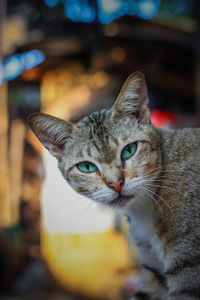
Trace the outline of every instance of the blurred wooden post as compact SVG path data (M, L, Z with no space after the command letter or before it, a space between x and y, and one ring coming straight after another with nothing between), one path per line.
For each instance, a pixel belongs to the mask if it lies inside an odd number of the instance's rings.
M7 97L7 86L6 82L1 82L0 85L0 227L5 226L9 224L11 220L10 202L9 191L9 179L8 156L8 120ZM3 43L3 33L2 31L3 25L6 19L6 0L0 0L0 64L3 59L2 47Z
M11 209L12 221L16 222L19 221L19 210L20 200L22 188L22 184L23 164L24 144L25 134L25 125L23 121L19 119L17 119L12 122L10 132L10 149L9 154L10 176L10 197Z

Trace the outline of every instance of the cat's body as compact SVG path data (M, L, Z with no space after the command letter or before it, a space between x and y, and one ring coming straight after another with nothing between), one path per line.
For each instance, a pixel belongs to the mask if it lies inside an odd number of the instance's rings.
M130 232L139 250L141 260L142 282L134 299L175 300L200 299L200 194L199 190L200 180L200 129L192 129L161 131L150 124L149 116L147 91L143 75L138 72L131 75L126 82L113 108L109 110L104 110L92 114L75 125L44 114L36 114L30 117L29 122L33 130L44 145L58 160L59 169L68 182L77 192L87 196L97 202L121 209L130 218Z
M184 130L157 131L162 158L162 164L163 168L160 182L153 182L159 186L156 191L155 199L157 200L158 205L151 201L138 201L138 209L133 205L129 208L128 213L131 221L130 230L134 239L137 244L141 257L143 278L145 278L140 288L142 293L138 293L142 300L143 293L154 295L157 290L155 299L193 299L191 296L198 296L194 299L200 299L200 196L200 153L199 149L200 143L200 129L182 129ZM168 293L172 295L168 298ZM166 200L166 204L162 201Z

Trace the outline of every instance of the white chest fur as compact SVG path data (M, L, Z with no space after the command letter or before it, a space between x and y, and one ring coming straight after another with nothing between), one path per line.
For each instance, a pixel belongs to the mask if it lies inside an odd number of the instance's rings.
M137 197L136 199L132 200L131 204L128 207L125 212L128 216L130 219L130 232L132 237L135 241L136 243L140 241L140 240L144 240L150 242L152 238L152 237L155 233L154 220L154 209L152 201L149 200L142 197Z
M150 254L151 260L155 260L153 258L157 257L157 264L159 264L161 270L162 265L161 261L163 261L163 244L156 234L156 230L154 222L155 218L154 213L154 204L151 199L143 198L135 198L126 210L125 213L130 219L130 234L135 243L139 245L142 244L147 246L141 251L146 253L140 253L141 256L145 255L146 259ZM150 253L147 256L147 250Z

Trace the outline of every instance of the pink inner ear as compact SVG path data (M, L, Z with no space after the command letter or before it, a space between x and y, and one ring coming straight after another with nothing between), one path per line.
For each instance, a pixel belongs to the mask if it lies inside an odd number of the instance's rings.
M59 149L62 150L64 149L64 144L55 144L54 147Z
M54 142L51 136L49 136L45 134L43 133L45 132L39 131L41 132L37 135L39 139L45 147L46 148L51 152L51 154L57 157L59 153L60 154L63 150L64 148L64 144L60 143L54 144Z
M138 114L138 119L139 123L145 124L149 124L150 122L150 112L147 106L143 105L141 108L139 113Z
M56 158L60 158L61 154L63 153L64 145L59 144L53 145L54 144L50 144L46 146L46 147L52 155L56 157Z
M134 116L137 120L139 117L139 112L137 111L133 113Z
M148 109L149 103L147 88L145 81L144 75L140 72L136 72L132 74L131 74L125 82L117 99L114 105L113 110L113 115L115 114L119 116L132 115L137 119L139 123L144 124L149 124L150 122L150 113Z

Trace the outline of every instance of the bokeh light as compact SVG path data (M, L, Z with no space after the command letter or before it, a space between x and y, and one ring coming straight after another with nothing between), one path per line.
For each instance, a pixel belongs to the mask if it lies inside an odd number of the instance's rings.
M135 1L135 8L137 15L143 19L150 19L154 17L155 17L158 12L160 5L160 0L137 0L139 1Z
M1 67L0 76L0 82L4 79L9 81L10 80L14 79L20 75L22 74L23 70L27 70L32 68L38 65L44 61L45 59L45 55L42 51L38 50L30 50L32 51L28 51L21 54L15 54L7 58L4 65Z
M56 6L58 4L59 0L44 0L47 6L52 7Z

